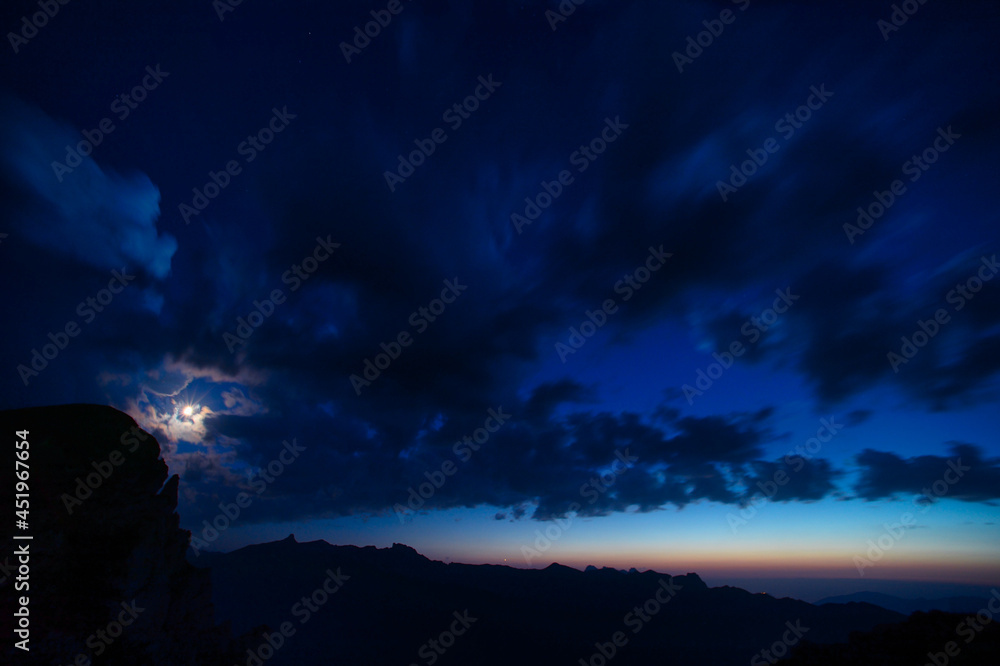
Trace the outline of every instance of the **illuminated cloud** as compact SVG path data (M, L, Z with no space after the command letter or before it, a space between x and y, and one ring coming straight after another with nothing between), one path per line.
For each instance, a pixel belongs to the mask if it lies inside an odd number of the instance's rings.
M160 214L160 192L145 174L137 172L124 176L99 165L94 156L99 156L100 146L70 173L57 174L51 165L66 160L67 146L76 146L83 138L79 131L10 96L0 99L0 165L6 178L17 188L21 199L9 211L13 225L12 230L47 251L70 256L88 265L109 270L125 266L133 270L141 269L160 280L168 275L177 244L173 236L157 232L156 222Z

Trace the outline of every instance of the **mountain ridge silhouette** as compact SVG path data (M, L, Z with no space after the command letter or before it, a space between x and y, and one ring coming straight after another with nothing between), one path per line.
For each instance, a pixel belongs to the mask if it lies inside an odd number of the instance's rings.
M322 572L333 567L352 577L268 662L272 665L325 657L324 643L375 663L429 663L418 656L420 647L448 627L447 617L467 609L479 619L471 632L440 658L442 663L519 664L587 663L599 644L608 644L615 632L622 632L629 641L614 652L617 664L683 663L724 664L747 663L757 651L767 648L787 630L786 623L801 621L809 638L820 643L846 642L853 631L868 631L881 624L902 622L906 616L868 604L831 605L821 608L797 599L773 597L727 586L711 588L695 573L672 575L649 570L626 572L607 567L578 570L555 562L542 569L520 569L504 565L447 563L429 559L408 546L396 543L387 548L331 544L322 540L299 542L291 535L282 540L249 546L227 553L203 551L194 564L211 569L217 621L230 621L237 632L263 624L273 629L289 618L291 605L314 587ZM658 588L667 585L681 588L636 633L624 618L654 597ZM527 653L512 650L507 636L519 636L535 647ZM395 637L391 642L379 642L386 633ZM280 567L280 580L270 575Z

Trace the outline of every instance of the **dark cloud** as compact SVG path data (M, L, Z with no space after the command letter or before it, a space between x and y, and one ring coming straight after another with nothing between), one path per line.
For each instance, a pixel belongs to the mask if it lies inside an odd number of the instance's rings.
M289 465L247 516L248 521L378 513L408 502L410 489L429 481L449 460L457 468L420 508L424 510L487 504L510 509L497 514L519 519L529 511L539 521L563 516L572 510L594 516L630 509L650 512L668 504L680 506L699 501L737 502L738 490L727 487L731 462L750 462L768 436L759 414L683 419L669 432L648 424L632 413L576 412L543 420L518 418L545 395L553 395L554 387L547 386L534 393L526 402L501 407L501 412L512 416L476 450L442 423L455 421L479 428L489 413L446 414L434 423L411 422L409 433L398 427L371 430L349 413L338 414L306 427L308 413L295 409L279 418L226 416L207 419L205 441L212 443L216 456L231 461L233 455L250 464L242 473L261 468L279 455L283 441L294 439L306 449L299 460ZM228 481L200 454L196 457L175 456L189 466L186 475L192 511L211 511L221 496L206 483L211 480ZM288 418L301 425L291 431L281 428ZM236 482L237 487L249 489L249 480Z
M906 458L891 452L881 452L867 449L856 457L861 469L861 476L855 487L856 496L869 500L874 500L899 496L920 495L920 502L932 501L937 498L945 498L971 502L989 502L1000 498L1000 458L985 458L983 448L971 444L954 442L950 445L951 455L945 456L928 455Z
M919 290L906 296L888 284L886 272L876 268L849 270L830 265L818 269L801 282L802 303L788 316L803 347L798 366L816 387L820 399L832 403L883 382L891 383L907 394L939 411L991 399L986 382L1000 367L994 330L1000 322L1000 290L992 289L989 283L980 283L983 290L967 299L958 288L977 276L980 269L990 265L990 258L970 253L949 266L936 270L936 274L921 278ZM915 335L924 337L924 345L906 347L903 338L912 343ZM944 323L938 324L933 319L940 310ZM895 368L889 354L896 354Z
M731 421L724 417L714 416L702 418L684 417L675 424L680 433L669 440L670 459L682 465L697 461L707 461L725 463L741 463L758 457L763 454L764 433L754 429L755 422L759 421L760 415L754 415L749 426L743 424L744 419Z
M534 421L543 421L551 416L556 408L561 404L590 402L594 400L594 391L570 379L563 379L556 382L542 384L535 388L524 409L524 418Z
M770 500L779 502L802 501L816 501L835 493L837 489L834 482L844 475L842 471L833 469L830 462L824 459L807 459L802 456L790 455L777 462L754 461L749 466L753 472L743 480L747 490L743 500L746 501L758 494L762 494Z

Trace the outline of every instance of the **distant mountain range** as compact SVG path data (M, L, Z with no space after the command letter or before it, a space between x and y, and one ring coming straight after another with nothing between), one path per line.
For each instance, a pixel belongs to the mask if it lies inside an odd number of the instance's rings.
M907 599L885 594L873 592L860 592L852 594L827 597L816 602L816 605L833 604L843 604L853 602L867 603L908 615L918 611L942 611L956 613L974 613L985 606L990 599L975 597L950 597L934 599Z
M401 543L388 548L338 546L319 541L300 543L291 536L280 541L246 547L230 553L202 553L194 563L211 569L216 620L230 622L237 633L265 623L273 631L288 621L295 630L269 660L268 664L322 663L334 652L346 663L395 664L547 664L598 664L613 655L615 664L747 664L760 652L787 639L792 645L805 638L817 643L845 642L851 633L905 620L904 615L865 603L814 605L728 587L708 588L694 572L677 577L659 573L589 568L585 572L556 564L539 571L492 565L446 564L428 559ZM344 578L343 585L309 613L302 600L318 589L331 572ZM476 618L448 649L438 650L433 643L453 627L455 616ZM252 653L238 663L256 665Z

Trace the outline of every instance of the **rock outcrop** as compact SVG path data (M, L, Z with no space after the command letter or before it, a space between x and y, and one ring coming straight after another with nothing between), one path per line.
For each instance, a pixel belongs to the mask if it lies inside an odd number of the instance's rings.
M177 505L178 477L169 477L158 443L128 416L107 406L70 405L1 412L5 476L13 475L16 431L28 431L27 529L18 529L15 520L15 484L5 480L0 486L0 507L4 537L0 553L0 634L6 637L0 650L0 662L36 664L118 664L183 665L232 664L241 648L230 637L229 626L215 626L209 573L191 566L185 559L190 533L179 528ZM22 596L29 597L28 651L17 648L13 614ZM18 581L19 558L14 552L28 544L28 580ZM14 540L14 534L32 536L31 540Z

